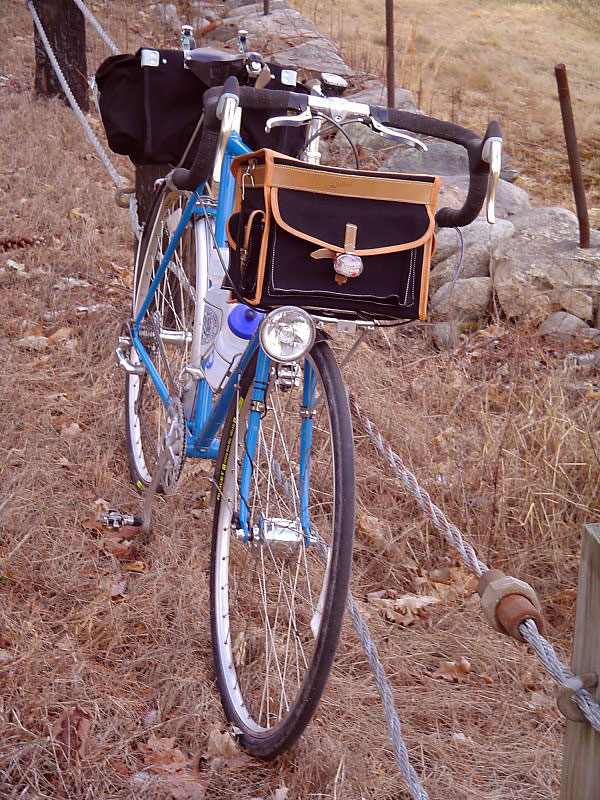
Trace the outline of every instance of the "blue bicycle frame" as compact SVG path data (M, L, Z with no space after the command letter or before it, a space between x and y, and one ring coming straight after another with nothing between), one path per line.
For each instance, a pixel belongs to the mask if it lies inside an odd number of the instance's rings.
M186 457L216 459L220 442L217 435L224 421L238 384L239 378L258 349L253 391L253 408L264 408L271 363L269 358L260 346L257 330L216 399L206 379L198 379L194 406L187 421ZM200 186L190 197L149 289L146 297L132 325L133 344L165 407L171 403L170 392L154 365L140 338L140 326L187 225L194 214L215 214L215 238L218 248L226 244L225 225L233 207L235 184L230 167L233 158L252 151L243 143L238 133L231 132L223 160L216 213L207 209L200 201L204 186ZM304 373L303 404L303 415L301 431L301 450L299 484L301 522L308 545L310 540L308 498L312 436L312 413L315 397L315 373L307 361ZM246 539L249 535L248 502L252 478L253 462L259 435L261 411L251 410L246 433L245 451L241 475L239 519L240 528L244 530Z

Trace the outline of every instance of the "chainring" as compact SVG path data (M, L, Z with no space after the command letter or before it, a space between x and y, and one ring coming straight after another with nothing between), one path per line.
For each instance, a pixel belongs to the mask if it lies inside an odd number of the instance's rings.
M159 483L162 493L167 494L173 491L181 474L185 460L186 442L186 421L183 406L179 398L172 398L167 413L166 424L162 444L163 449L168 449L169 457L166 461Z

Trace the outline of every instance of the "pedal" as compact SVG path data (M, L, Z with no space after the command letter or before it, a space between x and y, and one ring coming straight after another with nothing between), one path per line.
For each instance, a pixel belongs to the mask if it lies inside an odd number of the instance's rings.
M142 518L129 514L124 514L116 510L109 510L100 515L100 521L109 528L114 529L118 529L124 526L137 527L142 526L143 522Z

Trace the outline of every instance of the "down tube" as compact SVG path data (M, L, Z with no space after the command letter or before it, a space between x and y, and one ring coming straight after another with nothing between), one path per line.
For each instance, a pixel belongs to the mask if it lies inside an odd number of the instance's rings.
M259 346L252 397L252 409L249 414L248 425L245 436L243 465L240 486L240 527L244 532L244 542L249 539L249 507L248 500L250 493L251 484L262 411L265 406L266 392L270 369L270 359Z
M312 435L314 420L314 404L316 381L315 373L308 359L305 359L301 432L300 482L300 497L301 521L307 546L310 542L309 494L310 476L310 464L312 444Z

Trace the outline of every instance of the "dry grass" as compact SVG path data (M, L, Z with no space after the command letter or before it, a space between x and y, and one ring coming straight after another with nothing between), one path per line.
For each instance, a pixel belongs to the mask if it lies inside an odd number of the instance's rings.
M586 2L524 2L520 0L462 0L458 6L441 0L395 0L396 83L413 91L419 106L429 114L453 120L482 133L489 119L498 118L502 125L507 151L521 174L518 184L530 192L533 205L557 205L574 207L553 66L563 61L567 66L592 222L600 225L600 183L598 166L600 94L596 77L600 70L600 57L597 45L600 20L599 5L593 0ZM382 0L333 0L329 3L316 3L311 0L291 0L293 4L318 23L321 29L340 42L343 56L357 69L384 76L385 6Z
M144 572L130 574L90 526L98 497L137 512L140 500L127 481L123 440L122 379L109 358L127 303L131 240L127 213L114 206L111 184L72 116L58 101L39 101L31 93L33 60L29 19L21 2L10 0L0 30L9 66L1 87L3 189L0 228L7 239L38 238L0 255L1 375L0 454L0 798L171 798L167 786L131 782L148 763L144 747L153 735L168 738L200 771L208 798L269 799L281 785L289 787L288 800L408 797L392 757L374 684L352 630L347 623L334 672L315 721L294 751L270 764L228 760L218 770L207 755L209 734L224 727L212 673L207 605L208 550L211 514L205 506L206 474L190 466L175 496L157 504L152 536L137 545ZM436 353L423 326L367 341L345 371L350 387L438 504L478 548L481 558L531 581L544 600L550 635L565 660L570 650L580 531L598 510L600 442L597 425L598 397L591 372L576 376L562 371L564 352L541 340L534 331L500 325L468 336L454 353ZM458 586L411 628L388 622L363 601L370 590L431 593L433 571L454 565L454 560L361 435L356 433L360 517L375 517L358 529L352 590L364 606L393 686L412 759L432 798L546 800L557 795L562 733L551 682L527 651L485 629L474 598ZM88 754L68 760L49 732L63 711L77 706L92 718ZM68 327L71 334L39 353L22 350L17 341L27 334L49 335ZM434 674L441 662L463 657L472 665L463 683L451 683ZM118 38L121 19L98 3L99 14ZM573 390L571 384L586 377L591 389ZM25 277L7 264L9 258L25 266ZM89 281L89 286L65 283L66 277Z

